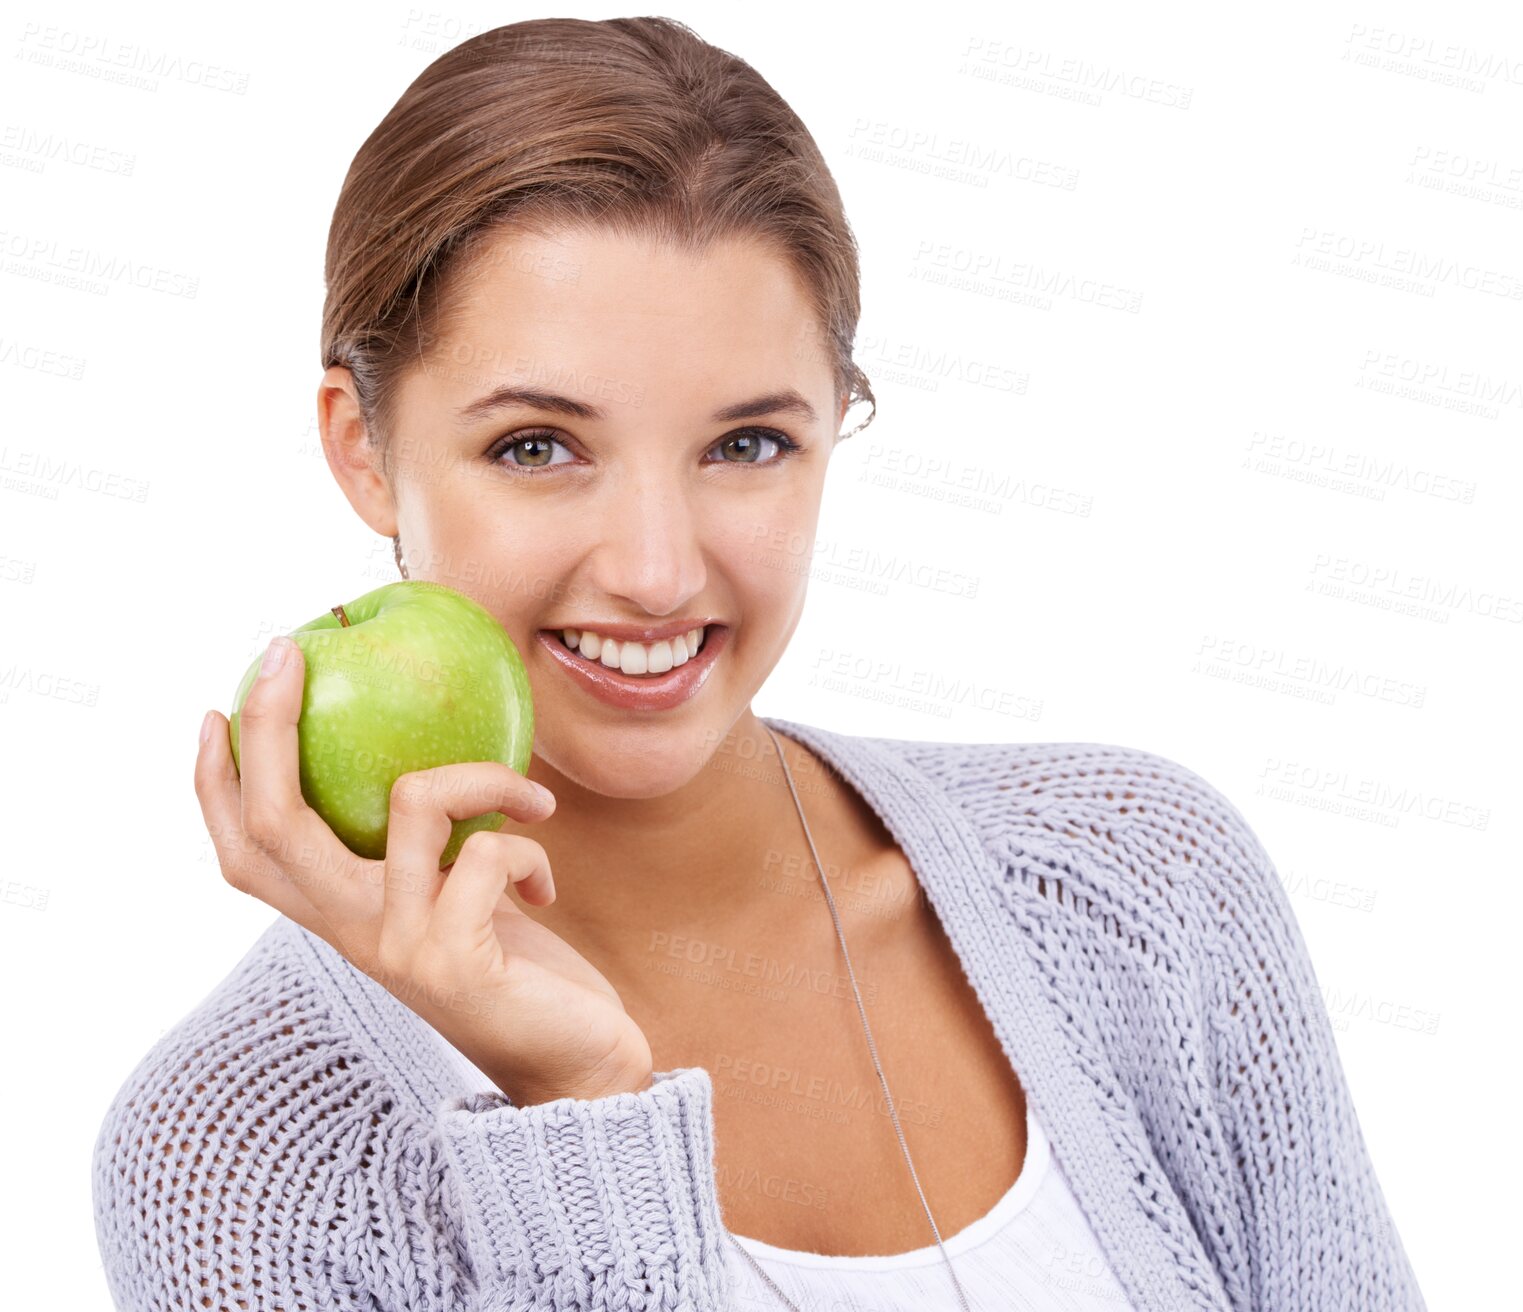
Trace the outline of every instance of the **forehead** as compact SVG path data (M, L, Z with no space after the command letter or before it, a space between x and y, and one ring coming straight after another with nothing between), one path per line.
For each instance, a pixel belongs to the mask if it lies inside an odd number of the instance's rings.
M767 246L752 240L727 240L694 252L603 231L558 231L552 234L502 233L482 248L452 290L449 327L441 346L454 361L480 364L465 377L452 368L456 390L494 381L525 381L547 372L572 389L578 376L630 386L659 386L662 378L680 378L685 388L715 386L729 392L749 377L812 388L825 373L815 313L791 264Z

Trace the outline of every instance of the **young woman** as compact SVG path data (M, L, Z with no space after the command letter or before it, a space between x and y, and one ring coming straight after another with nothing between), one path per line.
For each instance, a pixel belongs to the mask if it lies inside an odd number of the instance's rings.
M873 397L851 355L860 304L855 246L830 175L808 131L755 70L665 18L517 22L466 41L426 69L362 146L344 182L329 237L319 418L330 469L365 524L393 540L401 573L465 590L494 613L527 661L537 720L529 776L486 761L405 774L392 790L385 860L352 856L303 800L295 762L303 657L278 641L241 714L241 775L220 713L206 716L194 783L227 880L281 913L236 969L146 1055L117 1096L95 1146L98 1239L121 1309L1117 1309L1415 1309L1424 1306L1368 1157L1303 942L1269 860L1237 810L1205 780L1162 756L1103 744L956 744L851 736L751 711L799 620L827 468L851 403ZM507 815L439 868L452 818Z

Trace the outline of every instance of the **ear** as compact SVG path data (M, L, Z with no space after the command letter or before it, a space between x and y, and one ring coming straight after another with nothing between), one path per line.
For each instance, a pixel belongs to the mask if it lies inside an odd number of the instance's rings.
M319 429L327 464L351 505L369 527L386 538L398 532L395 502L390 485L382 471L379 450L371 443L351 371L335 365L324 372L317 395Z

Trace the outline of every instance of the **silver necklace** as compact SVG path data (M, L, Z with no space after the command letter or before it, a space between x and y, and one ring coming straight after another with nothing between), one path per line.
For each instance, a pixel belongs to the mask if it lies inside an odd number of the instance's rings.
M897 1135L918 1194L925 1210L938 1246L946 1263L963 1312L968 1312L968 1303L920 1184L879 1059L848 953L839 915L785 756L777 735L770 726L763 724L773 742L798 813L835 926L871 1055ZM750 1252L727 1230L727 1236L760 1278L792 1312L801 1312L762 1268Z

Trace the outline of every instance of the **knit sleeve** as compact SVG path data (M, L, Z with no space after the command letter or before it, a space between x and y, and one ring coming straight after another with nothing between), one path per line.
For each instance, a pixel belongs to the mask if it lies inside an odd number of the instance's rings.
M568 1312L607 1309L718 1312L731 1306L712 1156L711 1082L702 1067L658 1073L647 1090L590 1100L564 1099L519 1109L497 1094L447 1099L423 1118L401 1099L293 963L271 950L252 953L217 991L155 1044L114 1097L98 1133L92 1159L97 1237L107 1282L118 1312Z
M1229 1183L1241 1223L1236 1245L1242 1265L1227 1276L1241 1312L1425 1312L1426 1306L1387 1205L1364 1139L1310 956L1282 884L1259 839L1238 811L1213 786L1182 768L1175 776L1183 781L1178 840L1188 846L1199 875L1196 915L1200 916L1211 1084L1236 1169Z
M705 1068L656 1073L649 1089L591 1100L564 1098L519 1109L497 1092L450 1099L441 1109L439 1127L451 1175L462 1200L467 1244L476 1278L490 1294L480 1305L484 1312L523 1308L722 1309L731 1305L713 1161L712 1083Z

